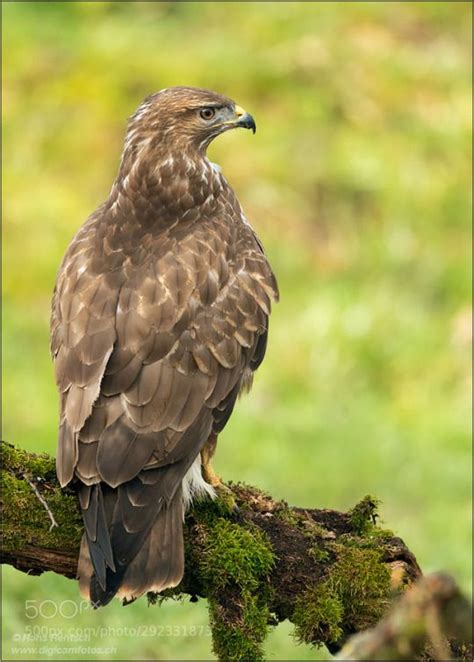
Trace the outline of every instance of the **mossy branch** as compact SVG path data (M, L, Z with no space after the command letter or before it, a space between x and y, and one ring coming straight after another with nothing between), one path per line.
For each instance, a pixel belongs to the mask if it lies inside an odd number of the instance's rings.
M338 660L390 660L404 661L433 659L442 661L457 660L472 660L472 606L462 594L452 577L444 573L435 573L416 581L395 603L385 617L372 628L351 637L337 657Z
M377 502L368 496L347 513L325 510L293 508L252 487L232 484L228 495L198 504L187 516L185 525L186 573L179 587L160 596L148 594L149 602L187 594L194 601L201 597L208 598L215 653L223 660L263 660L263 643L269 626L287 619L294 623L297 637L302 641L325 646L335 653L349 636L373 625L382 617L396 592L420 577L421 572L416 560L401 539L376 524ZM82 531L82 521L73 490L61 490L56 479L54 459L46 455L33 455L2 442L2 484L3 540L1 561L31 574L53 571L68 577L75 577L78 552ZM58 525L52 529L49 515L35 491L43 497Z

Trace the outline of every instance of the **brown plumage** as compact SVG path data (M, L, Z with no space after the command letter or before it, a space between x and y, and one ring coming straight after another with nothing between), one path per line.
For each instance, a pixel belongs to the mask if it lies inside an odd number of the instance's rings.
M67 250L58 274L52 306L51 343L61 401L57 470L61 485L73 484L77 490L85 527L78 569L81 591L99 607L116 595L130 601L148 590L159 591L180 583L184 564L182 525L185 505L195 493L213 491L201 476L201 456L205 478L214 476L208 464L217 437L232 413L237 396L264 358L271 301L277 299L277 285L260 243L226 180L206 157L206 147L221 132L239 126L256 129L252 118L229 99L208 90L180 87L166 89L147 98L130 119L119 172L107 201L80 228Z

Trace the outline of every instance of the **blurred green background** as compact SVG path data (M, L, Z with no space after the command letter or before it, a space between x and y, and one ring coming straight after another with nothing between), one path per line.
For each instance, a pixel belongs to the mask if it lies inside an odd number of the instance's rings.
M147 93L175 84L207 86L234 98L257 118L258 133L231 132L212 144L209 157L221 165L265 245L281 286L281 300L272 317L269 350L251 395L240 402L220 441L215 467L224 478L258 485L292 504L347 509L368 492L381 498L383 521L405 539L425 570L449 569L469 591L471 570L470 355L471 4L465 3L159 2L3 2L4 185L4 438L30 450L56 452L57 399L48 347L49 304L57 267L69 240L89 213L106 198L118 166L126 120ZM3 659L42 659L49 639L51 659L208 659L212 656L205 603L171 603L148 608L145 599L124 609L118 602L95 614L80 603L76 584L53 574L32 579L7 567L4 571L4 614ZM267 644L268 659L328 659L328 652L296 645L286 624L273 630ZM51 640L55 632L66 633L71 628L111 628L82 644L91 648L79 655L60 648L79 644ZM159 636L132 638L114 627L160 625ZM15 652L30 627L40 638Z

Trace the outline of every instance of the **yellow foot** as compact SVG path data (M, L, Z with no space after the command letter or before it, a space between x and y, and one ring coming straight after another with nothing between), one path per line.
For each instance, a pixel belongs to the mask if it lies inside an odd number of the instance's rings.
M216 493L217 499L226 512L234 512L238 510L236 503L235 496L232 490L226 484L222 482L218 475L214 471L208 458L207 462L203 461L202 468L202 474L205 481L213 487Z
M214 488L220 501L226 504L228 510L232 511L237 509L235 502L235 497L233 492L229 487L224 484L214 470L211 464L211 460L215 451L217 440L217 434L212 434L202 449L201 453L202 475L205 481Z
M202 467L202 474L205 481L209 484L216 489L220 488L225 487L223 483L219 477L215 472L208 458L207 462L203 462Z

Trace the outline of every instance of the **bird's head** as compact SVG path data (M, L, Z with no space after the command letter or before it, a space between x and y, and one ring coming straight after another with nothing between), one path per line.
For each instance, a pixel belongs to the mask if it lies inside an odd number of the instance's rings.
M191 87L171 87L148 96L131 117L129 121L126 143L137 146L151 143L154 147L160 147L173 152L179 150L204 152L209 144L215 137L228 130L239 127L250 129L255 133L256 127L253 117L229 98L209 90Z

